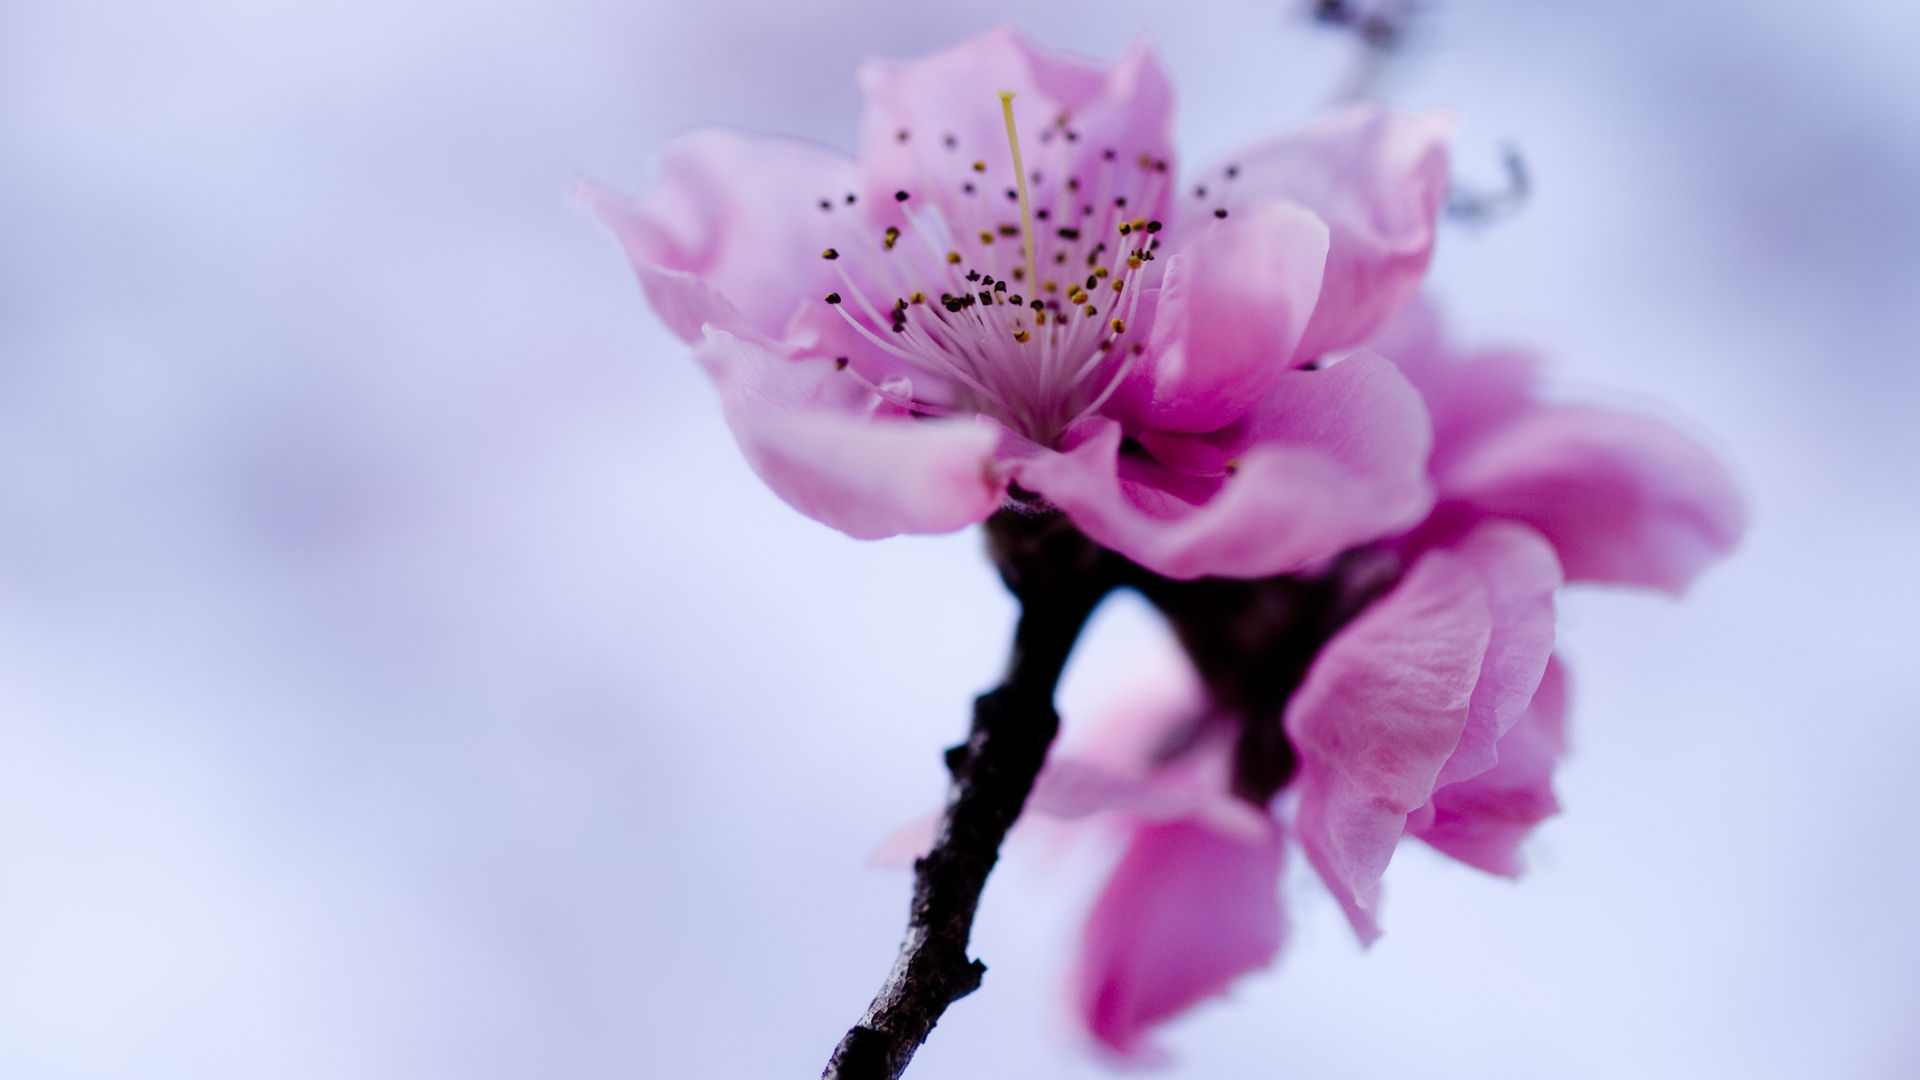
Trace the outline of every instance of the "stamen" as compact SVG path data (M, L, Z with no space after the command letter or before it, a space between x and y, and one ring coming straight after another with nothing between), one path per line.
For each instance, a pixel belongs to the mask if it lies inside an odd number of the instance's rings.
M1009 90L1001 90L999 94L1002 105L1013 161L1013 165L1022 217L1022 232L1027 275L1028 279L1038 279L1035 267L1036 250L1029 193L1011 104L1016 92Z

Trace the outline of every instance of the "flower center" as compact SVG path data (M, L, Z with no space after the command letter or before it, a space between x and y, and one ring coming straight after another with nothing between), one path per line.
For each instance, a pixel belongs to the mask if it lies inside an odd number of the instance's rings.
M895 192L898 225L879 226L851 194L845 197L844 240L822 253L839 271L843 285L824 298L876 353L842 359L842 368L890 403L918 414L986 413L1040 443L1051 444L1065 427L1100 408L1121 384L1144 347L1135 324L1150 316L1163 223L1136 216L1155 206L1169 174L1167 162L1143 153L1126 160L1116 147L1074 160L1080 136L1064 113L1040 135L1040 161L1028 172L1013 117L1013 91L1000 92L1013 165L1011 178L994 177L984 159L968 161L952 134L942 140L953 170L947 190ZM1005 183L1005 207L984 190ZM830 197L819 204L831 213L842 205Z

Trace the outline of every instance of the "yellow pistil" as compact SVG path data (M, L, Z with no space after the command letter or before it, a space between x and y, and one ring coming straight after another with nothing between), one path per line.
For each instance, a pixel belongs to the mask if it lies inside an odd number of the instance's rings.
M1027 280L1039 280L1035 266L1036 250L1027 181L1018 141L1012 107L1015 91L1002 89L999 94L1002 105L1012 156L1022 219L1022 235L1027 276Z

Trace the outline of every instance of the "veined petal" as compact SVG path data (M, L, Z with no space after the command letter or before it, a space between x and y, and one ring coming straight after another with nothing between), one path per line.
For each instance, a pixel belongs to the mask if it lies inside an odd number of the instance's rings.
M748 340L711 328L696 355L717 385L727 421L752 468L781 498L805 514L859 539L873 539L897 534L948 532L987 518L1004 500L1005 482L995 479L992 464L999 433L993 426L966 421L889 418L872 412L872 395L838 375L831 360L787 360Z
M1424 469L1429 434L1417 395L1390 363L1362 354L1322 371L1284 372L1260 409L1257 432L1230 475L1209 478L1184 475L1122 452L1120 425L1101 417L1083 421L1062 440L1063 452L1033 452L1011 462L1014 480L1062 509L1091 537L1162 575L1178 578L1208 576L1257 577L1290 571L1417 522L1432 504Z
M1359 344L1414 294L1429 260L1448 181L1446 147L1452 121L1437 114L1414 116L1371 105L1356 105L1334 112L1303 130L1256 145L1231 158L1229 164L1202 175L1209 196L1181 200L1193 215L1221 207L1236 215L1260 199L1281 198L1301 203L1324 219L1332 237L1321 298L1299 348L1303 359Z
M1139 411L1142 426L1174 432L1208 432L1231 424L1268 393L1289 366L1320 294L1329 241L1327 228L1316 215L1295 204L1269 200L1232 219L1204 229L1170 260L1159 294L1148 354L1152 357L1151 397Z
M1734 548L1746 525L1746 508L1728 472L1708 450L1669 425L1650 418L1585 406L1542 405L1486 438L1436 478L1444 499L1462 501L1484 512L1529 523L1554 544L1569 580L1644 585L1680 594L1700 570Z
M1532 701L1553 648L1555 628L1554 595L1564 580L1552 546L1534 530L1511 522L1493 521L1479 527L1449 548L1474 568L1487 595L1491 634L1460 742L1440 772L1437 782L1443 785L1467 779L1493 768L1500 757L1496 747Z
M1473 563L1442 548L1422 557L1399 584L1352 622L1326 645L1286 709L1285 727L1300 755L1296 829L1308 858L1342 906L1362 941L1369 944L1379 934L1375 914L1378 884L1411 814L1429 801L1441 769L1464 732L1492 630L1487 591Z
M1134 827L1126 852L1099 897L1087 923L1073 985L1074 1007L1090 1033L1111 1049L1127 1055L1143 1051L1142 1037L1151 1027L1228 988L1235 978L1270 964L1281 946L1284 931L1278 891L1285 847L1279 825L1269 820L1263 835L1251 841L1227 837L1193 821L1150 823Z
M1513 877L1523 870L1517 849L1537 823L1559 811L1552 784L1554 768L1566 748L1564 726L1567 698L1564 668L1556 659L1549 663L1534 697L1519 720L1498 742L1499 761L1495 767L1468 780L1443 786L1433 793L1430 821L1414 831L1419 838L1451 857L1494 874Z
M700 341L702 318L687 311L687 292L666 287L648 268L689 274L731 303L754 331L778 339L784 335L788 322L801 304L815 303L838 283L837 274L820 256L836 235L831 212L820 209L822 199L836 204L858 184L852 160L800 141L759 137L709 128L673 140L661 157L658 182L643 200L630 200L593 185L582 185L581 198L620 241L640 274L649 299L676 334L692 343Z

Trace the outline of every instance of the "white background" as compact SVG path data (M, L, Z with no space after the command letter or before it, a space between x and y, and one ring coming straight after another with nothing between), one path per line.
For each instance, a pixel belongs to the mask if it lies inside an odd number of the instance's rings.
M997 669L1012 614L969 534L863 545L782 507L741 464L701 376L641 303L619 251L565 197L579 175L639 190L653 151L675 130L715 122L851 145L859 57L917 55L1011 17L1051 44L1106 58L1148 31L1177 83L1185 160L1198 163L1305 117L1342 75L1346 45L1290 22L1279 3L887 4L561 2L92 4L13 0L0 9L0 1076L42 1078L811 1077L879 982L905 917L906 876L865 865L881 837L940 800L940 755ZM1575 667L1577 748L1525 880L1514 886L1406 847L1389 873L1385 939L1365 954L1299 864L1286 885L1293 935L1282 965L1168 1031L1174 1077L1908 1077L1920 1072L1920 845L1914 840L1915 648L1920 282L1920 10L1907 3L1539 3L1447 2L1385 89L1395 101L1461 116L1460 175L1495 182L1500 142L1517 140L1538 178L1533 205L1502 228L1445 233L1433 278L1466 339L1538 345L1572 393L1657 405L1732 460L1756 510L1749 542L1684 602L1589 591L1563 603L1563 648ZM987 985L948 1014L910 1077L1103 1076L1063 1021L1061 975L1102 856L1083 846L1059 862L1029 836L992 883L975 938ZM1102 615L1063 695L1069 727L1160 643L1142 606L1121 601Z

